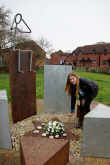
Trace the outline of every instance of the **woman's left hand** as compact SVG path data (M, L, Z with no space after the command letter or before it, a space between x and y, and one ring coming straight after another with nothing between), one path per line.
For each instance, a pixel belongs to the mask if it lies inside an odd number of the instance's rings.
M84 106L85 102L83 99L81 100L82 106Z

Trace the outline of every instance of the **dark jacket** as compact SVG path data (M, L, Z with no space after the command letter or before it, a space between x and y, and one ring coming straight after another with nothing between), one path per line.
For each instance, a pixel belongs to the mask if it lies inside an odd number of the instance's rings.
M95 82L90 80L86 78L80 78L79 81L79 86L86 95L84 97L86 100L90 97L92 96L93 98L97 96L98 90L98 86ZM73 87L73 84L72 86L71 101L71 109L75 109L76 98L75 94L76 92L76 88ZM80 98L80 95L79 96Z

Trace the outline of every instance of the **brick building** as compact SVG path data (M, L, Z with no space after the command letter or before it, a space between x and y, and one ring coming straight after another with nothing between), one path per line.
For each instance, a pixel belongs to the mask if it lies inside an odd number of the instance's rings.
M60 64L60 61L64 59L67 61L69 61L74 64L75 60L76 62L76 66L79 67L83 67L87 66L94 67L110 67L110 43L106 44L87 45L80 47L78 47L70 54L71 53L56 52L51 55L51 65Z
M71 56L73 56L72 59L72 61L76 61L76 66L81 67L79 66L83 67L85 66L98 67L96 66L103 67L110 67L110 45L109 43L107 44L102 44L92 45L88 45L81 47L76 48L74 51L73 51Z
M50 59L46 58L46 65L50 65Z
M52 53L50 56L50 64L53 65L59 65L61 61L65 60L66 61L68 62L73 60L70 58L73 56L70 56L70 53L58 52L54 52L56 53Z

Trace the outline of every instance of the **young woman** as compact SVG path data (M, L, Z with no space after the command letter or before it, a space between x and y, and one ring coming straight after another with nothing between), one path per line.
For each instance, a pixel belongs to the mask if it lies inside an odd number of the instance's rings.
M79 121L77 125L76 124L76 128L80 128L82 127L82 123L84 118L84 108L87 115L88 112L90 112L90 105L94 97L96 97L98 92L98 86L95 82L90 80L86 78L81 78L74 72L70 72L67 78L67 80L65 88L65 94L67 90L69 97L71 94L71 109L69 113L71 117L75 111L76 96L78 96L80 101L80 106L79 110L80 112L79 117Z

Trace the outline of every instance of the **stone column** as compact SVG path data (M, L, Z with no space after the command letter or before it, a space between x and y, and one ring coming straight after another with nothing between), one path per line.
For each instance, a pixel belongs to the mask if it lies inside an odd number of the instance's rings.
M34 115L36 115L36 78L36 74L34 71L36 70L35 61L36 61L35 57L35 53L33 53L32 62L32 70L30 70L31 62L31 51L26 50L28 51L22 50L20 51L20 55L18 50L10 50L9 59L9 63L10 81L10 85L11 101L12 113L13 123L16 123ZM20 61L20 66L19 64Z
M0 148L3 149L12 149L11 140L9 128L9 121L8 112L8 108L7 95L6 90L1 90L0 93Z

